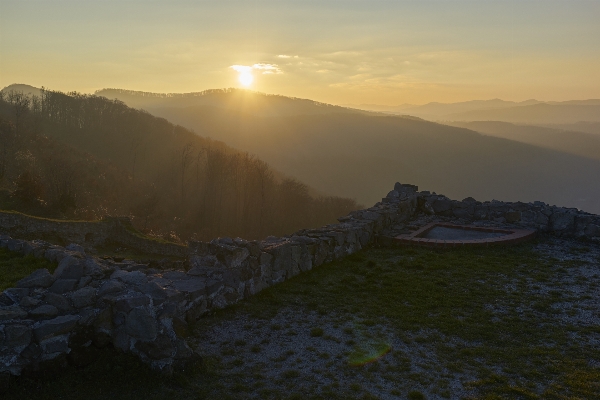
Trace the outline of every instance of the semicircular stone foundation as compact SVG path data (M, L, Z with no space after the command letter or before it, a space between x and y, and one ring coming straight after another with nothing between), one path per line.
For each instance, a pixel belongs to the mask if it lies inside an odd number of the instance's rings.
M401 244L434 247L482 246L496 245L501 244L513 244L525 241L534 238L537 231L525 229L503 229L484 227L469 225L459 225L447 223L430 223L417 230L410 234L396 236L395 242Z

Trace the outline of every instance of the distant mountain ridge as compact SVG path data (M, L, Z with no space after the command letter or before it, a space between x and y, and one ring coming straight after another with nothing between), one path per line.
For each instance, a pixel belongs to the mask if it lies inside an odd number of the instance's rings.
M554 101L540 101L532 99L520 102L506 101L498 99L490 100L477 100L453 103L444 103L434 102L423 105L412 105L406 104L398 106L365 105L353 106L367 110L397 114L407 114L429 120L438 121L500 121L516 123L543 124L570 124L582 121L600 121L600 99L572 100L560 102Z
M372 204L396 180L418 184L424 190L438 190L454 198L473 196L479 200L542 201L563 206L574 207L600 214L600 160L512 140L483 135L472 130L435 123L412 117L368 113L340 107L321 107L309 100L271 96L245 91L220 91L209 95L186 97L133 96L134 100L153 99L154 107L144 108L150 113L192 130L199 135L222 141L235 148L255 154L281 172L297 178L322 192L353 198L364 204ZM208 99L212 101L188 105L180 99ZM126 103L132 99L123 92L110 92Z
M119 89L104 89L96 91L95 95L106 97L110 99L116 98L135 108L142 108L148 110L152 108L204 106L227 108L237 107L245 112L258 114L264 116L279 116L305 114L343 113L352 113L373 114L366 111L338 106L306 99L263 93L245 89L226 88L224 89L211 89L199 92L181 93L158 93L135 91Z

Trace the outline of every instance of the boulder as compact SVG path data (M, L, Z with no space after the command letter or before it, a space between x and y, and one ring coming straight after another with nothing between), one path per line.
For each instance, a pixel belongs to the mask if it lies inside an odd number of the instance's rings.
M63 294L70 291L74 290L75 287L78 282L78 279L57 279L52 285L49 289L50 292L58 294Z
M67 312L72 310L72 309L67 299L62 295L50 292L45 295L44 301L51 305L55 306L59 311L63 312Z
M144 341L151 341L155 339L157 335L156 321L148 311L144 308L134 308L127 316L125 333L137 339Z
M22 279L16 283L16 288L29 288L40 287L45 288L49 287L54 283L55 279L49 272L47 269L38 269L28 276Z
M82 264L81 259L72 256L68 256L61 260L58 266L53 275L57 279L72 279L79 280L83 276L84 272L84 267Z
M38 307L30 311L29 314L32 318L37 318L35 319L44 318L51 318L57 316L59 312L57 308L54 306L47 304Z
M0 307L0 321L8 320L19 319L23 318L27 316L27 312L20 307L15 305L11 305L13 306L8 306Z
M80 317L77 315L67 315L63 316L59 316L53 319L39 322L34 325L33 330L35 336L38 341L57 335L70 332L74 328L75 328Z
M90 306L95 303L96 299L96 289L92 287L87 286L80 289L72 293L70 297L72 303L75 308L82 308Z

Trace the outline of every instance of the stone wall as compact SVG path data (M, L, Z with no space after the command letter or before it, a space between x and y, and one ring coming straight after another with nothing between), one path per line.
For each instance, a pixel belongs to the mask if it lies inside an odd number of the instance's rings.
M492 201L481 202L469 197L461 201L452 200L442 195L426 192L421 192L417 195L418 211L426 214L449 218L467 223L482 221L491 221L502 224L507 224L524 228L535 229L540 232L547 233L561 237L573 237L581 239L594 240L600 240L600 216L592 214L573 208L558 207L538 201L532 203ZM388 195L394 197L393 193Z
M16 237L25 238L31 237L61 242L65 244L76 243L86 248L100 246L110 242L138 250L147 253L168 256L187 257L188 251L186 247L178 244L158 241L146 237L136 231L128 218L105 217L101 220L93 222L85 221L68 221L39 218L15 212L0 211L0 232Z
M327 262L342 258L359 250L373 241L380 232L411 217L417 209L417 187L397 184L394 196L368 209L353 212L336 223L317 229L302 230L285 237L270 237L262 241L222 238L207 243L193 242L188 245L189 265L187 270L159 270L132 261L120 262L88 256L82 246L70 245L65 248L40 241L17 240L6 236L0 237L0 247L59 262L53 274L44 269L36 271L0 295L0 371L16 375L27 369L35 369L42 362L62 357L81 359L80 355L110 344L123 351L134 353L157 370L170 371L174 366L194 360L195 354L185 340L190 326L206 313L233 304L266 288ZM87 230L75 225L80 235Z

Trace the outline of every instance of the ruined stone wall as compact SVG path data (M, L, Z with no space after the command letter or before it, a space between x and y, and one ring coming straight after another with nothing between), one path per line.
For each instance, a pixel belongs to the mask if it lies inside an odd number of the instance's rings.
M535 229L539 232L552 234L561 237L572 237L597 241L600 237L600 216L592 214L573 208L558 207L538 201L532 203L492 201L481 202L469 197L461 201L452 200L442 195L421 191L418 195L418 210L426 214L456 219L464 222L487 221L494 221L500 223L509 224L524 228ZM391 192L387 198L395 195Z
M352 254L372 242L381 231L411 217L417 208L416 186L396 184L397 196L368 209L353 212L338 223L316 229L302 230L285 237L270 237L262 241L222 238L207 243L195 242L189 244L189 265L187 270L159 270L132 261L118 262L87 256L83 247L77 245L57 246L41 241L16 240L6 236L0 237L0 247L59 262L53 275L44 269L36 271L0 295L0 371L18 375L25 369L35 369L41 362L86 352L91 347L100 348L109 344L126 352L132 352L156 369L168 371L178 364L194 359L194 353L185 340L190 326L207 312L233 304L266 288L323 264Z
M39 239L53 240L65 244L76 243L86 248L100 246L110 242L151 254L169 256L186 257L189 253L186 247L178 244L158 241L146 238L134 229L128 218L120 218L106 217L100 221L91 222L87 221L68 221L39 218L15 212L0 211L0 232L16 237L23 238L33 237Z

